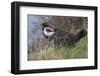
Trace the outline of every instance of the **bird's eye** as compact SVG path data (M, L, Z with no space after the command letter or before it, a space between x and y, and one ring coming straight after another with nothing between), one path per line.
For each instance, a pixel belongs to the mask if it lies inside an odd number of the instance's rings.
M52 32L52 30L50 29L46 29L47 32Z

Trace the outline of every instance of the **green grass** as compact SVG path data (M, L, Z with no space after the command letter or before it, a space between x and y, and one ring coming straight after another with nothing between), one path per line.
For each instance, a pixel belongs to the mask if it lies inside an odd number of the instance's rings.
M36 48L40 51L35 52L35 51L28 54L28 60L53 60L57 59L55 60L60 59L74 59L87 58L88 56L88 49L87 44L88 46L87 36L83 37L80 41L76 43L74 47L61 47L60 49L56 49L55 50L54 45L51 41L51 44L50 42L48 46L46 43L45 47L42 43L42 46L40 43ZM40 48L37 48L38 47Z

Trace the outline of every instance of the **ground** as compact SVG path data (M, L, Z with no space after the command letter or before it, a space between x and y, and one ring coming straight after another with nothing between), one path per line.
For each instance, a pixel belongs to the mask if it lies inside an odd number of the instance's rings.
M43 46L42 46L39 48L38 49L39 51L35 52L37 51L34 51L28 54L28 58L29 62L31 60L53 60L57 59L55 60L60 59L78 59L82 58L82 59L84 58L88 58L88 45L87 41L88 43L87 39L88 39L86 35L85 37L84 37L81 39L76 43L75 42L75 46L71 47L62 47L59 49L55 49L53 44L51 42L51 45L47 46L49 45ZM42 47L45 47L45 49L42 49Z

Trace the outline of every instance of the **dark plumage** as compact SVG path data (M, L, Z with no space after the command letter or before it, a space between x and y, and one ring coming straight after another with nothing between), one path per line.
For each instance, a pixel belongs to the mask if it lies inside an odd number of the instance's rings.
M65 46L67 45L70 46L75 46L73 45L77 42L83 37L87 35L87 31L84 30L84 29L75 34L72 33L72 34L69 33L59 29L54 28L50 26L46 23L43 23L42 25L44 30L45 27L49 27L55 30L53 30L53 32L55 33L48 37L49 36L46 36L43 32L44 37L50 40L50 41L53 40L56 47L62 48L60 47ZM47 32L51 32L52 30L48 29L47 28Z
M69 45L71 45L69 46L74 45L74 43L78 42L81 38L86 36L87 35L87 31L83 30L80 31L80 32L74 35L73 34L69 34L69 36L68 41L69 39Z

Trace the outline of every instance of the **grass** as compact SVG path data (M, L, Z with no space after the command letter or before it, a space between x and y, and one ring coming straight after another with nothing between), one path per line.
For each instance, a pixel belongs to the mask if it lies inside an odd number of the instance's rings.
M34 51L28 54L28 60L53 60L57 59L55 60L60 59L72 59L87 58L88 56L88 49L87 51L88 47L87 48L88 42L87 44L88 40L87 42L87 36L86 36L81 39L80 40L80 41L76 43L74 47L61 47L60 49L56 49L54 48L54 44L55 43L51 42L48 44L39 44L35 46L38 46L34 48L37 48L38 51Z

